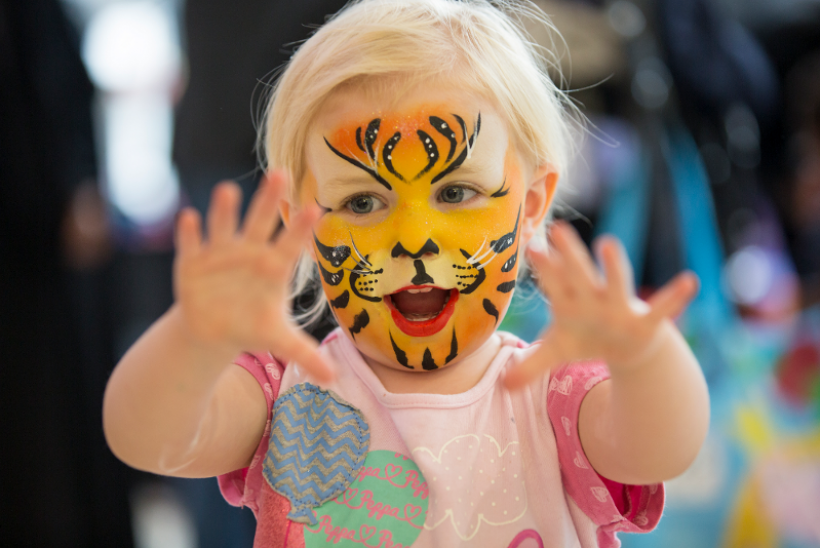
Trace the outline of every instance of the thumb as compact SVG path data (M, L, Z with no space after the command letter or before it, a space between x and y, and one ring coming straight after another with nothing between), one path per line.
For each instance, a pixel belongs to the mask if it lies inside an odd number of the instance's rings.
M557 351L553 339L552 331L548 329L543 336L540 343L533 352L520 363L514 366L506 373L503 383L508 390L517 390L533 382L564 362Z
M278 355L288 361L297 363L320 382L329 382L335 379L335 369L329 360L319 352L319 347L315 340L299 329L290 329L278 335L275 347Z

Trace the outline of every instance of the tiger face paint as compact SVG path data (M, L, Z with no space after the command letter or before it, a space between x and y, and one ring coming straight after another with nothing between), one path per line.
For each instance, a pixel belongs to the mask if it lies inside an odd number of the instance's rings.
M517 276L525 182L503 120L487 102L475 98L456 102L410 102L397 108L372 109L340 103L319 115L308 140L308 173L303 182L301 199L317 202L325 211L314 231L314 251L326 295L341 327L363 354L390 367L429 371L455 363L477 350L494 332L509 306Z

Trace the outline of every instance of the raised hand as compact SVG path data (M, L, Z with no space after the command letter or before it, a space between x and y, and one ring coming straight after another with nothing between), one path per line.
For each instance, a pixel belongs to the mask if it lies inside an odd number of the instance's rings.
M520 365L508 373L504 383L511 389L525 385L561 364L573 361L592 359L605 361L613 374L635 367L650 353L660 337L662 324L682 312L697 292L698 284L696 276L690 272L681 273L657 291L646 303L635 296L630 263L620 243L614 237L602 237L595 244L604 271L598 269L578 235L569 225L560 222L551 227L550 235L553 245L550 250L528 248L528 257L542 290L546 295L552 308L552 323L543 333L540 347Z
M330 367L318 352L316 343L289 319L290 302L289 291L292 274L303 249L309 244L312 226L321 214L316 206L309 206L292 218L292 222L271 242L271 237L278 223L278 206L287 186L286 175L275 171L265 179L251 202L243 224L239 227L239 208L241 193L237 185L229 182L220 183L214 190L207 215L207 239L203 239L200 215L190 207L179 215L174 280L176 298L186 329L195 340L204 345L242 350L269 350L278 357L297 362L320 380L329 380L332 376Z

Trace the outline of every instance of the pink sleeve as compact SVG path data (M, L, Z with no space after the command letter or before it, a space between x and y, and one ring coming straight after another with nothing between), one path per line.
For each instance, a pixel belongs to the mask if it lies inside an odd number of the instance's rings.
M254 376L263 390L266 399L268 414L268 420L262 437L249 467L237 470L218 476L218 483L223 496L231 505L242 507L247 506L256 514L258 510L257 497L260 493L261 488L262 476L258 468L263 459L268 446L270 431L271 411L275 400L278 395L284 366L269 354L257 354L243 353L234 360L235 364L242 367Z
M637 486L621 484L599 476L593 469L583 451L578 432L578 419L582 400L592 387L610 376L605 364L591 362L567 365L555 371L549 382L547 398L547 411L555 433L559 459L565 489L579 507L598 527L598 543L601 548L620 546L614 534L619 531L628 532L648 532L656 526L661 516L664 503L664 484Z

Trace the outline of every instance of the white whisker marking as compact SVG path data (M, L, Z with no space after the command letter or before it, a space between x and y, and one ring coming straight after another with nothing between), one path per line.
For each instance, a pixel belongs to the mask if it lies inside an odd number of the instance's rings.
M494 259L499 255L497 253L493 253L493 254L487 261L475 267L479 270L480 270L484 268Z
M481 245L475 253L469 258L467 260L468 263L471 264L475 261L475 259L482 250L484 246L486 243L486 238L485 238Z
M356 262L362 262L366 265L371 267L373 266L361 253L356 246L352 236L352 234L349 230L349 234L351 239L351 243L354 250L358 257L361 260Z

